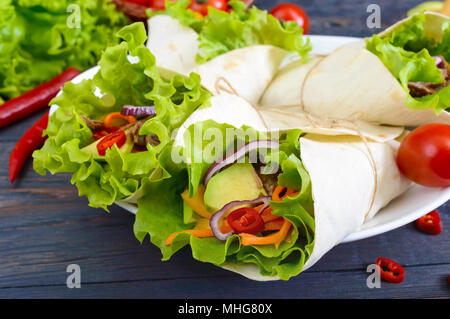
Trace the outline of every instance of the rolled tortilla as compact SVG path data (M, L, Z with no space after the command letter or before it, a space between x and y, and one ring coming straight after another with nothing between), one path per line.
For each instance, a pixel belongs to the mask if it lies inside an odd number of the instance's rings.
M396 134L377 140L370 138L370 133L359 134L344 127L323 127L315 126L313 130L308 121L299 122L296 128L294 122L280 121L275 113L265 113L263 109L257 109L241 98L227 93L223 93L211 99L212 107L196 110L176 134L175 144L184 145L183 133L192 124L210 119L220 123L225 123L238 127L246 125L261 131L284 130L299 128L306 132L310 130L314 132L300 138L301 159L311 178L315 220L315 244L312 254L306 263L303 270L308 269L326 253L350 234L356 231L365 221L373 216L383 207L409 187L410 181L401 175L395 163L395 154L399 144L395 139ZM220 266L228 270L236 272L250 279L263 281L280 279L277 277L268 277L260 275L258 267L252 264L241 264L227 263Z
M252 103L257 103L264 91L272 80L284 59L289 55L287 51L271 45L257 45L234 50L221 55L203 64L198 64L196 58L199 48L198 34L192 29L181 24L177 19L164 15L158 15L148 20L149 30L149 40L147 46L155 57L158 66L186 75L192 72L199 73L203 86L217 95L217 87L221 85L227 89L235 92Z
M283 131L293 129L301 129L306 133L311 133L334 136L344 135L359 136L363 136L371 140L379 142L385 142L395 139L403 133L404 129L400 127L394 127L374 125L360 121L351 122L347 121L325 121L305 114L300 112L296 113L289 110L288 111L279 109L263 108L253 105L246 100L236 95L225 92L221 93L211 98L211 106L197 110L183 123L177 131L174 140L174 145L180 146L184 143L183 136L188 127L197 122L208 120L213 120L218 123L226 123L234 125L235 127L250 126L259 131L264 132L272 132Z
M437 116L434 110L416 110L408 108L405 104L408 95L398 81L384 65L377 56L365 49L365 40L342 46L326 57L316 63L312 62L307 65L298 65L292 64L284 68L269 86L261 100L262 105L268 106L285 105L299 105L299 111L308 113L322 119L357 119L373 123L404 126L415 126L435 122L450 124L450 114L444 110ZM442 42L442 24L449 18L437 13L427 13L424 25L427 36ZM406 19L399 22L380 34L380 36L388 35L406 21ZM297 86L293 86L291 79L295 79Z
M315 239L314 248L302 271L306 270L311 267L324 255L346 237L360 228L365 220L373 216L393 199L403 193L411 183L401 175L395 163L395 153L398 146L398 142L381 143L371 142L366 145L358 137L340 136L329 136L309 134L300 139L301 159L311 178L315 220ZM222 266L228 270L236 272L250 279L261 281L278 280L278 277L268 277L260 275L257 266L250 264L236 264L228 263ZM374 159L375 167L373 167L370 157ZM371 149L369 154L367 146Z

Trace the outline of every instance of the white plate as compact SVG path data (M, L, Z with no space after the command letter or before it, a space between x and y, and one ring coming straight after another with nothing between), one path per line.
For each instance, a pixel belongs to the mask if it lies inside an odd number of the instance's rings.
M342 242L349 242L367 238L395 229L413 221L447 202L450 198L450 187L444 189L428 188L422 187L418 185L413 185L402 195L395 199L384 208L373 218L367 222L356 232L345 238ZM329 54L338 47L344 44L362 39L358 38L327 36L309 36L313 47L312 54ZM85 79L91 79L97 72L99 68L98 66L83 73L71 82L78 83ZM129 203L121 202L116 202L117 205L134 214L137 212L137 206ZM57 106L52 106L50 113L52 114L56 110Z

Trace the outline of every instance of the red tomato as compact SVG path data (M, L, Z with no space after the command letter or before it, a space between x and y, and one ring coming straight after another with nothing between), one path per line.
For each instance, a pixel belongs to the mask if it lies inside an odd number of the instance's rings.
M149 0L150 4L150 7L157 10L164 10L165 8L165 0Z
M277 6L272 9L270 13L274 16L281 21L294 21L298 23L303 29L303 34L307 34L309 30L309 20L307 15L303 9L297 5L288 3L284 3Z
M135 4L147 7L151 7L151 4L152 0L125 0L128 2L135 3Z
M243 207L236 210L230 213L227 218L227 222L234 231L239 234L240 233L257 234L264 230L264 222L258 211L252 208L247 207Z
M407 177L418 184L429 187L446 187L450 186L450 125L434 123L421 126L415 129L408 134L401 143L397 157L397 164L401 172Z
M188 7L192 9L192 10L200 13L204 16L206 16L208 12L207 10L208 6L214 7L215 8L219 10L226 11L228 10L228 1L226 0L210 0L203 2L199 2L195 0L192 0L190 6Z

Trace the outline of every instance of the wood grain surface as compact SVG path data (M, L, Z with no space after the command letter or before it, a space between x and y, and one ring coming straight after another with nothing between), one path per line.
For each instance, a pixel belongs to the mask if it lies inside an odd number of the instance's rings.
M411 224L381 235L356 242L338 245L311 269L287 282L255 282L213 266L192 260L190 249L184 249L169 261L162 263L160 251L146 241L142 246L135 238L132 230L134 217L117 206L112 207L110 214L89 207L86 199L78 197L76 188L70 184L70 177L66 175L40 176L33 171L29 161L20 178L12 187L8 181L8 162L9 154L18 139L29 126L41 116L38 114L0 131L0 253L0 298L381 298L450 298L450 288L446 277L450 275L450 202L439 208L444 230L439 236L432 236L421 233ZM381 5L383 28L404 17L407 10L421 1L390 0L380 1L333 0L305 1L294 1L304 7L311 19L310 34L367 36L380 30L369 30L366 25L367 6L370 2ZM366 285L366 267L381 255L394 259L405 267L406 273L405 282L396 285L382 282L380 289L369 289ZM81 289L69 289L66 285L67 274L66 267L70 264L78 264L81 268ZM281 1L257 0L256 5L268 9Z

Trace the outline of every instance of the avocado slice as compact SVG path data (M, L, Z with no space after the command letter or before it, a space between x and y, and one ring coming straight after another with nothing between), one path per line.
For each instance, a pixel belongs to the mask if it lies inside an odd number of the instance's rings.
M408 11L407 16L411 16L415 14L421 13L425 11L432 11L439 12L442 10L443 6L443 2L441 1L429 1L420 4L412 9Z
M209 211L214 212L218 211L225 205L232 201L245 200L252 200L262 196L268 196L264 188L258 180L258 177L252 165L248 163L237 163L234 164L212 177L207 185L204 196L205 205Z
M88 145L81 149L81 151L86 153L88 154L92 154L94 159L100 160L104 160L106 156L103 156L98 153L97 146L101 139L98 140ZM120 148L120 149L123 153L127 153L131 152L134 146L134 144L130 135L126 130L125 132L127 139L125 143Z

